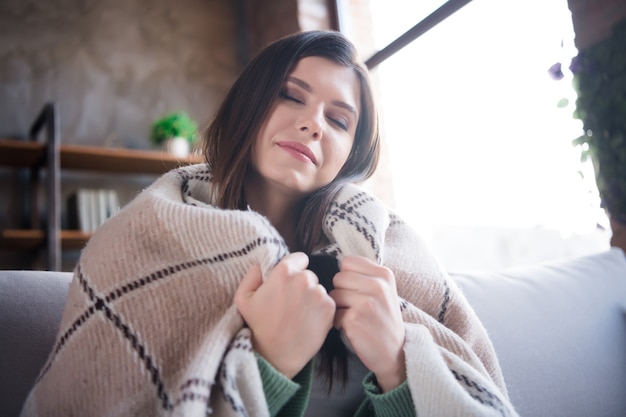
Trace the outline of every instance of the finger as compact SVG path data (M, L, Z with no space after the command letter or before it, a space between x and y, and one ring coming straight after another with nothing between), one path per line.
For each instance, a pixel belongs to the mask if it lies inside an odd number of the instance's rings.
M334 301L338 309L339 308L348 308L353 306L356 300L359 295L356 291L348 290L336 288L330 292L329 295Z
M295 273L290 276L290 280L293 279L297 280L298 284L308 288L314 288L320 286L323 288L319 282L318 276L313 272L309 270L304 270L299 272Z
M393 274L389 269L381 265L380 265L369 259L361 256L345 256L341 263L341 272L352 272L372 277L381 278L391 283L395 281Z
M341 330L343 327L343 325L347 311L347 309L341 308L337 308L333 321L333 325L337 330Z
M350 271L360 273L367 275L374 275L370 272L374 271L378 271L384 268L379 265L373 261L367 258L360 256L349 255L344 257L341 262L340 269L342 271Z
M236 291L234 301L238 308L240 304L243 300L250 298L262 284L262 274L261 270L260 265L254 264L250 266L247 272L244 276Z
M297 274L302 276L313 286L321 285L320 282L319 278L313 271L307 270L305 270Z
M305 253L301 252L294 252L285 256L279 263L284 269L285 267L288 274L293 274L304 270L308 267L309 259Z
M372 277L359 273L351 271L343 271L338 273L332 278L333 286L336 289L340 289L356 291L363 291L367 285L367 281L372 278Z

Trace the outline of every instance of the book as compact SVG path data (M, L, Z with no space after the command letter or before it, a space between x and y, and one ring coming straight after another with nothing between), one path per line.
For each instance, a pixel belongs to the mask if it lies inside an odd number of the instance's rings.
M95 190L96 198L96 229L104 223L108 217L108 190L100 189Z
M107 190L107 218L111 217L117 213L119 211L120 207L119 199L118 195L116 191L112 189L108 189L110 190Z
M106 221L110 217L119 211L120 206L118 194L114 189L95 189L79 188L73 193L69 195L67 200L68 228L75 230L80 230L85 233L92 233Z
M68 227L73 230L79 230L85 233L91 232L90 211L89 190L80 188L75 191L75 192L69 195L67 202L68 223Z

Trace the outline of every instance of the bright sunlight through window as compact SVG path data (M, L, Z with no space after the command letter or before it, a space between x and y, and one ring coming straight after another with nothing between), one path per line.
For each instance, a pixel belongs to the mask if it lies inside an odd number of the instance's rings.
M475 0L373 70L379 82L384 135L387 142L397 211L423 234L449 269L507 267L588 253L607 248L610 235L597 225L608 227L608 221L600 208L591 165L581 165L578 152L570 142L581 134L582 123L572 117L575 99L569 71L561 81L552 80L547 71L552 64L576 56L571 16L565 0L554 1L534 0L516 2L497 0ZM443 1L370 0L376 48L381 49L439 6ZM557 103L565 97L570 102L566 108L558 108Z

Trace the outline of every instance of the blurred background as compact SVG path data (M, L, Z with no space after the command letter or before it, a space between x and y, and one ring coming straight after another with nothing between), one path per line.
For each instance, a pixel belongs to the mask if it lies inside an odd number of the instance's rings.
M59 144L163 153L150 139L153 122L173 110L185 112L204 128L237 75L253 55L269 42L292 32L315 29L342 30L357 46L362 59L370 64L381 107L384 153L379 171L364 185L405 218L430 244L434 252L448 270L511 268L602 251L611 245L612 227L601 202L591 161L580 162L580 149L571 143L583 133L583 123L572 116L576 108L576 94L568 64L580 50L603 40L626 15L626 5L616 0L529 0L522 2L495 0L450 1L352 0L184 0L178 1L0 0L0 139L28 141L30 127L45 104L52 101L58 110ZM5 231L33 227L24 218L38 218L42 230L51 221L43 186L32 190L25 176L32 167L17 168L0 163L0 192L1 268L46 268L45 255L51 244L43 237L26 248L16 246ZM66 200L83 187L116 189L122 206L156 178L155 174L62 169L60 174L61 228L70 228ZM414 26L427 27L404 46L377 63L371 60ZM72 270L81 245L61 250L63 270ZM39 194L37 205L23 204L25 194ZM50 171L45 165L36 172L43 182ZM563 63L556 75L554 65Z

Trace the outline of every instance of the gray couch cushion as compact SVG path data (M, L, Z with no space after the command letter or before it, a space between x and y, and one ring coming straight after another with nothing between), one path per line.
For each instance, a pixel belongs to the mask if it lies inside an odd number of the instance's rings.
M451 274L464 292L488 330L499 357L511 399L522 417L544 416L593 417L626 416L626 315L626 259L619 249L555 264L495 273L486 272ZM13 417L18 415L22 404L51 349L57 332L72 274L34 271L0 271L0 412L1 417Z
M21 406L31 388L53 345L59 326L71 278L71 273L62 273L35 271L0 271L0 397L0 416L7 417L18 416Z
M626 259L620 249L610 251L543 266L513 270L501 273L452 274L488 330L499 358L512 402L523 417L541 416L602 417L626 416Z

